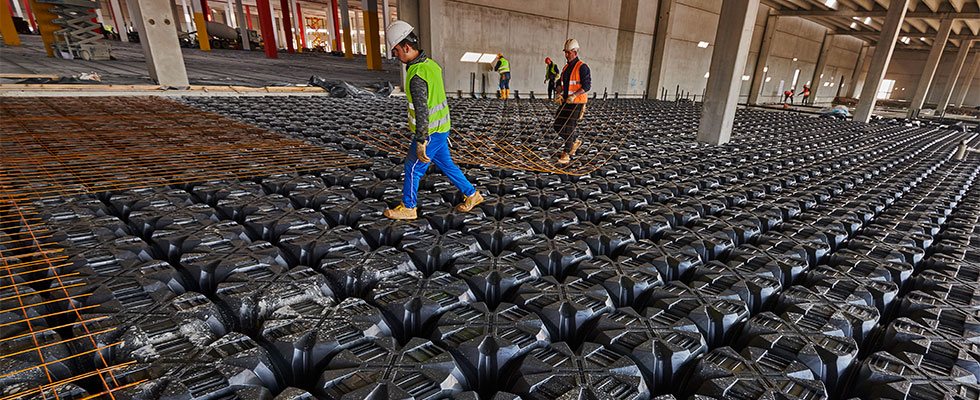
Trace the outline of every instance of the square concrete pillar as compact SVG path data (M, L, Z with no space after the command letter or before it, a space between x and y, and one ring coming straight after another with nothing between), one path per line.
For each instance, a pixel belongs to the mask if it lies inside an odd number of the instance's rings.
M877 94L892 56L908 6L909 0L891 0L876 48L870 66L853 119L854 121L869 122L877 99Z
M367 66L369 70L382 70L381 57L380 31L377 0L362 0L363 12L363 17L364 41L367 59Z
M955 104L962 107L965 102L973 81L980 67L980 51L975 53L975 54L971 69L969 70L961 84L956 88L957 92L954 93L953 99L956 103ZM975 91L973 100L976 100L980 92Z
M187 74L172 15L172 10L167 2L155 0L128 0L129 9L134 18L134 24L140 36L140 43L144 52L150 77L162 86L189 86Z
M664 82L665 72L670 62L668 56L668 43L672 34L673 20L673 15L676 9L677 0L661 0L659 4L653 47L651 57L650 74L647 86L647 97L655 99L659 98Z
M952 27L953 19L945 19L941 23L933 44L928 55L924 68L917 85L907 113L907 118L916 118L922 107L932 82L941 57L947 43Z
M767 72L768 60L774 37L778 20L778 16L774 15L770 9L764 29L757 60L751 79L750 90L748 101L749 104L759 104L759 99L762 88L765 82L765 76Z
M760 0L725 0L722 6L710 66L705 98L698 130L697 141L718 145L726 143L730 140L737 106L741 81L749 51Z
M943 115L949 103L952 96L952 93L958 82L957 78L959 77L973 43L973 40L964 40L960 42L960 47L953 65L953 68L949 76L946 87L942 93L943 96L937 106L936 111L937 115Z
M345 54L345 58L349 59L353 59L353 46L351 32L351 26L350 21L348 0L336 0L339 10L339 14L341 24L343 31L343 46Z

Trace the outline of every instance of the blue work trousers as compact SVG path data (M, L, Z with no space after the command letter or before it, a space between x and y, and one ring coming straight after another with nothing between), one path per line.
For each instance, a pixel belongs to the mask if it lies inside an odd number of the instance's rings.
M460 169L452 160L448 144L448 138L449 132L437 132L429 135L429 139L426 148L426 154L431 160L465 196L472 196L476 191ZM404 207L413 208L417 207L417 194L419 182L427 171L429 164L419 161L417 157L417 144L414 138L405 161L405 180L402 203Z

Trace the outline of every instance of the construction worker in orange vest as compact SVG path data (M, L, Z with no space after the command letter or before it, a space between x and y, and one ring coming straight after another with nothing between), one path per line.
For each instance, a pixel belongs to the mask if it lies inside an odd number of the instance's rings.
M564 67L557 85L556 101L560 104L553 126L553 130L564 138L563 150L558 160L559 165L568 165L577 150L583 142L575 136L575 128L583 116L588 98L587 92L591 89L591 75L589 67L578 58L579 43L574 39L567 39L564 48L564 52L567 63Z

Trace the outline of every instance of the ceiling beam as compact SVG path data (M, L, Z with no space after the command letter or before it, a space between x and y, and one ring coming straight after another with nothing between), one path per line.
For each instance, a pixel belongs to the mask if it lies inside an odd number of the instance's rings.
M853 36L870 37L876 37L880 36L880 32L866 31L855 31L839 30L839 29L828 32L828 34L833 35ZM980 36L969 34L959 34L961 35L951 34L948 39L967 40L980 40ZM929 33L915 34L902 34L899 36L907 36L911 37L915 36L917 38L923 36L929 38L936 35L934 31Z
M848 18L855 17L864 18L868 17L877 18L884 18L887 14L887 10L875 10L871 11L857 10L776 10L775 15L782 16L813 17L843 17ZM905 17L906 19L913 18L946 19L944 18L961 19L980 19L980 11L954 12L909 11Z

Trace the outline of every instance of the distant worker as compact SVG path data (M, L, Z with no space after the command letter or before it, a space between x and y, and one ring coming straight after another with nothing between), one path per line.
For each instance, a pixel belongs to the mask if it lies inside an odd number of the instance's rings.
M553 94L554 95L556 91L556 80L559 73L557 65L548 57L545 61L547 66L545 80L544 82L548 85L548 100L554 100Z
M787 99L791 105L793 102L793 98L795 93L795 89L790 89L792 90L788 90L783 93L783 101L781 102L786 103Z
M575 134L575 128L583 116L588 98L587 92L591 89L591 75L589 67L578 58L579 43L574 39L567 39L564 48L564 53L567 63L563 68L561 75L556 88L556 101L560 104L552 128L564 138L563 151L559 157L558 164L564 165L569 163L582 142Z
M500 74L499 88L501 92L501 98L506 99L509 95L509 84L511 77L509 62L508 60L504 58L502 54L498 54L497 61L493 69Z
M809 105L810 89L807 85L804 85L803 88L801 104L804 105Z
M420 46L418 37L413 33L413 27L404 21L394 21L386 28L386 37L393 56L407 65L406 81L409 88L405 91L408 103L408 111L409 129L413 135L412 142L405 160L405 181L401 204L395 208L384 211L383 216L393 219L411 220L417 218L417 193L419 182L425 174L430 162L434 163L464 195L464 201L455 208L461 212L467 212L483 201L483 197L466 178L458 166L452 161L448 143L448 137L451 126L449 109L445 92L441 67L426 56Z

